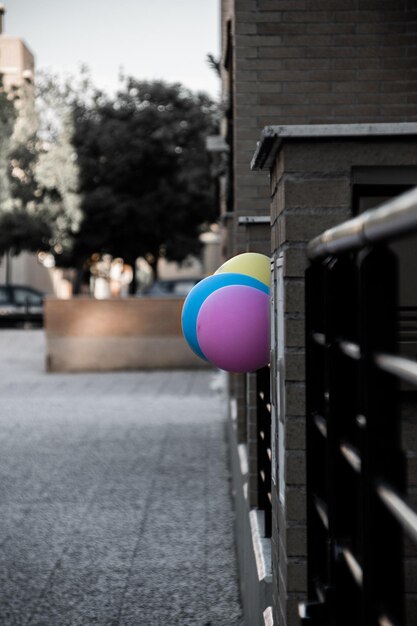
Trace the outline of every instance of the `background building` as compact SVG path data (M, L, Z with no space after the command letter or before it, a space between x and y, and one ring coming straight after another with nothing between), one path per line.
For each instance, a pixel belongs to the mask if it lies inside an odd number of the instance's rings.
M7 35L4 31L4 24L5 8L3 4L0 4L0 72L3 77L3 83L6 89L19 88L26 84L33 84L35 65L34 56L21 38Z

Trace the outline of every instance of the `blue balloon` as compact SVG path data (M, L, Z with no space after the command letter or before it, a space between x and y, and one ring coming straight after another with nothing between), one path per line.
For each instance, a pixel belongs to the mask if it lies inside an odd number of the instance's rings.
M212 275L202 280L194 286L187 296L182 309L182 328L185 339L192 350L202 359L207 360L200 347L197 336L197 318L201 307L207 297L220 288L232 285L242 285L256 288L269 295L269 287L262 282L246 274L230 273L226 273Z

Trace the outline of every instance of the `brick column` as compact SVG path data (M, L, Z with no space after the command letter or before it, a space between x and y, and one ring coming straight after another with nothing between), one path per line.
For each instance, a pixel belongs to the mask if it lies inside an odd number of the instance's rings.
M272 257L275 263L274 304L275 343L272 347L275 356L272 369L276 374L272 387L277 414L274 426L276 467L272 469L276 477L272 490L273 504L272 556L273 576L273 601L274 623L280 626L299 626L297 607L306 594L306 514L305 459L305 401L304 272L307 265L306 245L313 237L351 216L353 171L355 166L373 173L377 167L417 166L416 139L417 125L375 125L353 125L276 127L276 136L273 140L271 128L267 130L255 156L254 166L270 167L271 177L271 235ZM409 131L414 140L406 142L397 136Z

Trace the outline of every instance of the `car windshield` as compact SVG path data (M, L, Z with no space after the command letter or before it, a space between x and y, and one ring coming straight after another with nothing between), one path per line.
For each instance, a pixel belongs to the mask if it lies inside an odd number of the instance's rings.
M38 294L35 293L28 289L18 287L14 289L14 297L16 304L20 305L24 305L28 304L40 306L42 305L42 297Z

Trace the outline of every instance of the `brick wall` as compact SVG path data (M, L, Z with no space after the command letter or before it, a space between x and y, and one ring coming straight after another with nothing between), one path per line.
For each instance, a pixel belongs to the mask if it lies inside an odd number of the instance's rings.
M283 345L279 350L282 356L279 367L281 374L281 402L275 400L277 407L285 399L285 413L280 415L282 430L277 426L275 448L284 447L284 455L280 460L282 467L277 467L277 477L283 471L281 501L278 497L278 483L274 492L274 515L272 545L274 579L278 583L273 585L275 624L292 625L297 623L297 603L306 593L306 527L305 454L304 320L304 270L306 265L305 244L312 237L320 233L323 229L343 220L348 215L350 206L349 171L342 171L337 167L330 173L327 168L326 148L312 149L304 144L286 146L280 153L271 177L272 188L271 219L273 238L273 259L283 255L283 291L284 299L281 311L276 311L275 316L283 326ZM283 441L278 441L278 433L283 437ZM279 297L274 300L278 305Z
M325 228L345 218L350 210L350 165L358 156L358 143L344 144L345 154L336 141L304 152L306 144L286 146L272 172L271 238L267 229L255 231L239 224L239 217L269 215L268 171L250 171L249 165L262 129L268 125L397 122L417 120L417 10L411 0L261 0L222 0L223 46L225 51L225 25L228 20L231 26L233 89L233 171L234 207L228 222L229 242L227 256L251 249L268 254L272 251L274 261L281 252L284 258L285 308L285 388L287 412L283 430L286 464L284 509L279 503L277 489L273 489L274 619L281 626L298 623L296 604L305 589L305 494L303 473L304 441L304 318L303 273L305 265L305 242ZM250 391L241 375L235 381L242 436L252 432L254 415ZM362 163L393 164L391 152L383 144L381 154L371 145L365 144ZM402 160L400 143L392 148L400 163L412 159L408 153ZM250 502L256 502L252 488Z
M238 220L243 216L269 215L267 172L250 172L249 164L262 127L272 124L301 124L406 121L417 120L417 10L411 10L412 2L392 0L330 0L325 3L315 0L222 0L223 46L225 50L225 25L229 19L231 25L233 106L233 167L234 209L228 228L231 235L226 253L230 256L255 248ZM256 250L269 254L269 236L264 236L256 241ZM292 222L288 221L287 228L296 230L298 219L294 216ZM227 84L223 70L223 86ZM243 382L235 383L241 387L243 392Z
M247 128L267 126L274 117L274 123L304 123L391 121L415 120L417 115L415 107L417 88L415 81L417 54L417 12L415 3L395 0L329 0L325 3L318 0L236 0L236 92L240 95L236 111L238 115L248 117ZM250 132L236 137L243 148Z
M229 2L222 15L232 20L234 55L234 129L235 215L267 214L267 177L265 172L250 172L248 165L263 126L273 124L289 124L417 121L417 10L413 2L393 0L339 0L237 0ZM234 219L235 252L245 251L245 237Z

